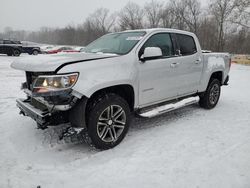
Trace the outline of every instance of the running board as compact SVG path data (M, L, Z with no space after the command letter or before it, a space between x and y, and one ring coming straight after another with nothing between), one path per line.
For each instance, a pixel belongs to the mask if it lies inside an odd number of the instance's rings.
M161 106L156 107L147 111L145 111L141 113L138 114L139 116L144 117L150 118L153 117L163 114L167 112L175 110L180 108L186 106L199 102L199 98L198 96L196 97L190 97L177 102L176 103L172 103Z

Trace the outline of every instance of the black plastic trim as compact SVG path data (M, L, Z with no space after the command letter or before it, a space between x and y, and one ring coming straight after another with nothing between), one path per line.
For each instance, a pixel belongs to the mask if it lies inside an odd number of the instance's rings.
M228 85L229 79L229 74L226 78L226 79L223 84L224 85Z

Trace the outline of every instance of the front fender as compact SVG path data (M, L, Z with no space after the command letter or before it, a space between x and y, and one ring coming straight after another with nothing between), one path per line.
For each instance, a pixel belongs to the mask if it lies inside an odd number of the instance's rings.
M113 86L122 85L131 85L134 89L135 95L137 92L136 86L137 74L137 69L134 65L133 60L130 56L122 56L115 58L98 60L90 62L80 63L69 65L62 68L58 73L79 72L79 76L78 80L73 89L79 93L89 98L94 93L99 90Z

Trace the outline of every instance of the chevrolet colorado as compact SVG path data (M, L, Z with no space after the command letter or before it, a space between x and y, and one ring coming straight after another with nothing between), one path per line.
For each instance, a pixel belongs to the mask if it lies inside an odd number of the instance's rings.
M81 54L64 54L29 57L14 61L11 66L16 69L26 71L26 82L22 84L22 88L27 95L27 99L17 99L17 104L23 115L29 116L35 120L40 128L67 123L76 130L82 129L86 131L91 142L96 148L103 149L113 148L121 142L127 133L133 113L143 117L153 117L184 106L199 102L200 106L206 109L211 109L215 107L219 100L222 85L227 85L229 78L229 73L231 62L229 53L203 53L198 40L195 34L180 30L155 28L157 29L134 30L108 34L98 39L87 46Z

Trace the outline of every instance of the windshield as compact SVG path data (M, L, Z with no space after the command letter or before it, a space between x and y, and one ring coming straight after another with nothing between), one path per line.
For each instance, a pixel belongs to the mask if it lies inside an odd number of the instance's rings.
M136 44L141 40L146 33L144 32L125 32L123 33L119 33L109 34L102 37L91 43L85 48L84 48L83 52L92 53L110 53L122 55L126 54L131 51Z

